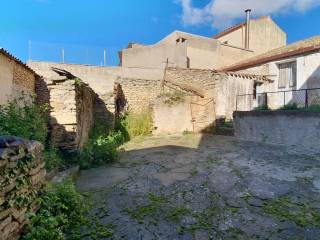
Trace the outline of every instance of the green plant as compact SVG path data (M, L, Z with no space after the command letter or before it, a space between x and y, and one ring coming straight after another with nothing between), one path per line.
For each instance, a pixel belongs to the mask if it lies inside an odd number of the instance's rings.
M306 110L311 111L320 111L320 105L318 104L312 104L306 108Z
M185 130L184 130L182 134L185 135L190 135L194 133L195 132L190 131L187 129Z
M47 144L47 145L44 152L44 158L46 166L46 170L49 171L51 171L58 168L62 165L63 161L63 157L57 148L56 149L53 145Z
M221 126L221 127L226 128L233 128L233 121L231 120L227 120L225 118Z
M47 136L47 123L46 114L49 109L48 105L39 106L33 103L19 103L15 99L4 106L0 106L0 135L11 135L21 137L27 139L35 140L39 141L44 144L46 140Z
M44 239L51 240L76 239L80 239L80 227L85 224L87 220L85 216L89 208L86 204L82 196L76 191L73 183L70 179L63 183L57 184L52 184L47 186L42 194L37 201L40 205L40 210L36 213L28 213L29 222L25 235L21 238L24 240L40 240Z
M287 221L287 220L295 222L299 226L305 227L308 226L320 226L320 213L315 209L311 208L308 204L304 203L298 203L294 201L288 197L281 197L281 198L270 200L264 202L263 209L266 213L275 217L282 221Z
M287 104L280 108L280 110L298 110L298 105L295 103L289 103L291 104Z
M75 80L75 86L77 87L81 87L83 83L81 79L77 78Z
M252 110L255 111L266 111L270 110L268 106L266 105L263 105L256 107Z
M185 101L185 93L178 91L177 91L170 93L166 93L161 96L165 98L164 103L170 106L171 106L175 104L180 103L184 101Z
M121 124L122 128L126 129L125 131L129 137L129 139L130 139L136 136L140 136L149 135L152 131L152 113L150 109L144 109L144 110L138 113L128 112L121 120Z
M49 109L50 109L48 105L39 106L34 103L29 103L22 98L18 100L13 100L4 106L0 106L0 135L11 135L20 137L31 140L36 140L40 142L45 146L44 155L47 170L50 171L61 166L62 162L62 157L58 150L47 141L48 132L47 125L48 120L47 118Z
M79 160L80 166L83 170L93 166L98 166L105 163L110 162L116 159L118 155L118 150L117 152L118 147L124 143L125 139L123 135L120 131L110 133L108 136L102 124L96 123L85 146L81 152L80 151Z

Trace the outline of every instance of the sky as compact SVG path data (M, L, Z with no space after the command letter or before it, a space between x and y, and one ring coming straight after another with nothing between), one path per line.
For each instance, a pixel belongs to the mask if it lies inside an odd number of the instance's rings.
M244 20L244 9L252 8L253 17L257 17L270 14L275 21L288 35L288 43L314 36L320 34L320 0L1 0L0 29L0 45L22 60L27 61L28 59L46 61L62 61L62 50L64 48L65 62L100 65L103 63L103 52L106 48L107 56L107 65L118 65L118 51L126 47L130 41L145 44L154 44L173 31L178 30L210 37L225 28Z

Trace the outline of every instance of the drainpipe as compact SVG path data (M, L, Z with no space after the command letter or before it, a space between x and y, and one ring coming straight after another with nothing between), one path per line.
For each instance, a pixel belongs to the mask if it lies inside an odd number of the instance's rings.
M249 46L250 41L249 43L250 35L250 19L251 9L247 9L246 11L245 9L246 17L246 25L245 40L245 49L249 49L250 45Z

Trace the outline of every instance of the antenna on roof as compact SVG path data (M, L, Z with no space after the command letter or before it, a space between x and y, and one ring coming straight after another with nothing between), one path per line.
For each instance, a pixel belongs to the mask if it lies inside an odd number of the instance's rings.
M30 62L31 58L31 52L32 44L30 39L28 42L28 59Z

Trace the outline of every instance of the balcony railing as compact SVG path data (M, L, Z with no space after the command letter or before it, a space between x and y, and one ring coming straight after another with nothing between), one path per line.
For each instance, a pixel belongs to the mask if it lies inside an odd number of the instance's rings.
M289 90L285 91L269 92L253 94L249 94L239 95L236 98L236 111L250 111L256 109L269 109L273 110L290 107L295 108L309 108L315 106L320 106L320 88L309 88L311 89Z

